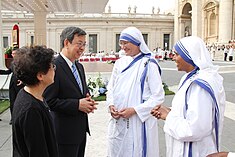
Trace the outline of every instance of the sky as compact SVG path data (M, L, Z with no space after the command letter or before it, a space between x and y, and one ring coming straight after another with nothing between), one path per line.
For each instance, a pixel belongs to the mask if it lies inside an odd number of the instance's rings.
M174 6L175 0L109 0L109 1L106 7L105 11L108 12L108 6L111 6L111 12L114 13L128 13L128 9L129 5L132 9L131 12L133 13L134 8L135 6L137 7L136 12L139 13L152 13L152 9L154 5L155 11L156 14L158 6L160 9L160 13L165 13L169 12L169 10L173 11L174 10Z

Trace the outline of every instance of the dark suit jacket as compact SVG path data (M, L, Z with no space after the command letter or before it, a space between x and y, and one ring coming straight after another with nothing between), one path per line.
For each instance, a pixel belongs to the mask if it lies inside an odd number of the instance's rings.
M76 65L80 75L83 86L84 95L82 94L80 89L70 68L66 62L60 54L55 60L56 68L54 83L49 86L44 92L44 96L52 112L52 115L54 119L57 140L59 144L79 144L84 138L87 132L89 133L88 119L87 114L78 110L79 103L79 99L84 98L88 90L85 79L85 75L83 65L77 62L76 61Z
M18 86L17 83L18 85L18 80L16 76L13 71L13 66L11 63L10 69L6 70L0 70L0 74L3 75L8 75L12 73L12 74L9 85L9 93L10 105L11 113L12 111L16 97L21 88L22 88L25 86L22 84Z
M18 93L24 86L23 84L19 85L16 85L19 83L17 78L14 73L13 73L11 77L10 83L9 86L9 93L10 105L12 106L11 108L11 112L12 112L14 104L16 98Z

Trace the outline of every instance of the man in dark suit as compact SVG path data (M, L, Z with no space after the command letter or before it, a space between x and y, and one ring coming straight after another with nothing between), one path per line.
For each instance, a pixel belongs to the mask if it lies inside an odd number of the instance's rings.
M10 68L6 70L0 70L0 74L4 75L8 75L12 73L11 79L10 80L9 89L9 93L10 107L10 111L11 115L12 115L14 104L16 97L21 88L25 87L24 86L20 80L16 77L13 71L13 64L11 64ZM14 58L16 51L19 48L14 47L12 51L12 57ZM10 120L9 124L12 124L12 120Z
M61 45L61 52L55 60L56 68L54 83L48 87L44 93L44 96L52 112L52 115L54 119L56 134L57 141L58 143L59 157L83 157L85 153L86 137L86 132L90 133L89 132L88 119L87 114L94 111L96 108L96 103L90 97L86 82L84 70L83 66L77 60L83 53L85 49L86 43L86 32L81 29L77 27L66 27L62 32L60 37Z

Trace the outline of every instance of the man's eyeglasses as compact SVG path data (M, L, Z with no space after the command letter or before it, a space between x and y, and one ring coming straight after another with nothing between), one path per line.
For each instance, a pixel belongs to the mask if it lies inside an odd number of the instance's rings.
M173 52L172 50L173 55L178 55L178 53L177 52L173 50Z
M76 43L72 44L74 45L77 45L79 48L83 47L87 47L88 45L88 44L80 42Z

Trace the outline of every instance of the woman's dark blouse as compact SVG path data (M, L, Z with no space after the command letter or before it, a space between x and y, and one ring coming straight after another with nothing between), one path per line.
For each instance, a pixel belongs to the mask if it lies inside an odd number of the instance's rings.
M35 98L30 94L23 89L18 93L14 106L12 118L13 118L13 122L12 126L13 132L13 156L16 157L58 157L57 144L55 136L54 126L52 120L52 118L50 114L49 109L45 102L43 102Z

